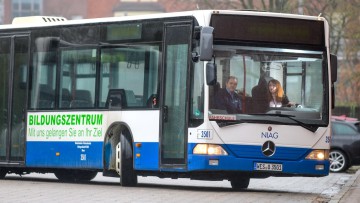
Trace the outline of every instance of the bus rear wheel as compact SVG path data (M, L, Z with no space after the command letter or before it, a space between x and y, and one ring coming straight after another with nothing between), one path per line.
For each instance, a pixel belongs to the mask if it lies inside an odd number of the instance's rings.
M96 171L81 171L81 173L78 173L77 176L77 180L80 181L90 181L95 178L98 172Z
M5 177L7 173L8 172L4 169L0 168L0 179L6 178Z
M120 136L120 143L117 144L116 151L117 156L116 159L117 159L116 168L117 171L120 176L120 184L123 186L136 186L137 184L137 176L133 167L133 151L131 143L124 133L123 131Z
M233 190L237 191L242 190L248 188L250 182L250 178L248 177L234 177L230 179L230 182Z
M55 175L60 181L65 182L85 182L90 181L96 177L97 173L97 171L78 170L59 170L53 173L55 174Z

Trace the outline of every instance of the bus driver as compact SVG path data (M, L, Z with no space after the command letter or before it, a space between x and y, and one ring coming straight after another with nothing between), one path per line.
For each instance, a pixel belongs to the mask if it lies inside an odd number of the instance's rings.
M226 88L222 88L216 93L215 98L215 108L218 109L225 110L230 114L235 114L242 113L242 105L240 96L235 92L238 83L238 79L234 76L229 76L226 83Z

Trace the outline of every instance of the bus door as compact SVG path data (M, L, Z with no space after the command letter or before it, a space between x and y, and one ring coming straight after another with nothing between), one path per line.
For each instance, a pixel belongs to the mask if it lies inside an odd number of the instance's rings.
M163 63L164 67L162 71L161 97L162 104L161 102L160 149L160 168L167 168L186 169L186 147L187 143L188 103L189 90L188 86L190 81L189 70L190 59L189 55L191 46L192 32L192 22L185 22L171 23L165 24L164 31L164 53Z
M25 159L25 135L26 131L25 126L25 116L26 100L27 77L29 58L29 35L13 35L6 37L0 37L0 86L0 142L0 162L5 163L23 163Z

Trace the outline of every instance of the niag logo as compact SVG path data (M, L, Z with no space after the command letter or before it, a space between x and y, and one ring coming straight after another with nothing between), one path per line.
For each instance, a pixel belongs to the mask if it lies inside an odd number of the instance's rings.
M278 132L262 132L261 134L261 138L272 139L270 138L274 139L277 139L279 136Z
M268 128L268 132L262 132L261 134L261 138L270 139L277 139L279 136L278 132L271 132L273 128L270 126Z

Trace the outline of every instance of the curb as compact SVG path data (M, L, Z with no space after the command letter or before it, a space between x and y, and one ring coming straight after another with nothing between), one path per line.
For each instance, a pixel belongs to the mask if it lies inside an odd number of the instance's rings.
M360 170L358 170L346 183L342 188L339 193L338 193L334 196L333 196L329 202L330 203L336 203L340 202L341 199L345 196L346 196L346 194L352 186L356 180L360 175Z

